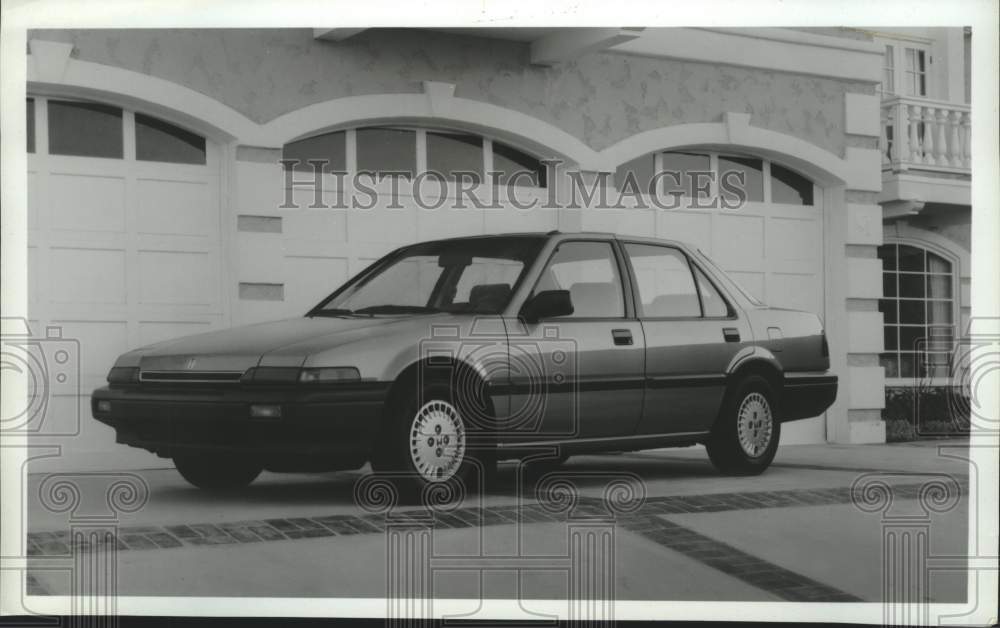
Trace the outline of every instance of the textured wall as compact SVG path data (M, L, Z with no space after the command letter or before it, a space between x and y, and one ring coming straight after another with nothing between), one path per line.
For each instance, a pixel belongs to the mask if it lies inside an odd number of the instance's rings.
M717 121L723 112L750 112L753 125L795 135L842 156L845 143L843 131L843 92L871 93L872 85L767 71L604 53L588 54L574 61L549 68L530 65L528 44L427 31L388 29L370 30L341 43L314 40L310 29L252 30L48 30L34 31L29 37L74 43L79 59L126 68L179 83L219 100L261 123L303 106L343 96L420 91L423 79L456 83L456 95L522 111L560 127L598 150L630 135L653 128L687 122Z
M909 219L910 224L916 227L936 232L961 246L967 251L971 251L971 209L967 207L951 206L944 206L936 207L931 203L921 213Z

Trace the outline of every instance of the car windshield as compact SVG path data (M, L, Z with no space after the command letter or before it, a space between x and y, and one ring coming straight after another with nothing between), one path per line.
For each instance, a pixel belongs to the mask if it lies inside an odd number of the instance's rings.
M373 268L330 297L311 312L311 316L346 316L418 314L439 312L489 314L498 314L506 307L524 273L531 265L544 243L544 238L535 236L503 236L440 241L417 244L394 252L376 263Z

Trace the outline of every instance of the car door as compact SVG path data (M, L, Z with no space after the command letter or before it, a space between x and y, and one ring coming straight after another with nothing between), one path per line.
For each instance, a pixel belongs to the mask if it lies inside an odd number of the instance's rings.
M717 414L725 391L727 367L738 351L752 340L749 327L706 274L680 248L664 245L624 241L623 247L633 279L636 310L642 325L646 342L645 361L645 402L636 434L690 433L708 430Z
M568 290L574 307L573 315L540 320L533 324L518 320L509 325L510 367L512 387L511 410L524 418L520 425L530 427L540 441L632 435L641 415L644 369L644 338L641 326L631 313L631 302L627 301L624 263L613 242L606 240L568 240L560 243L550 256L530 295L546 290Z

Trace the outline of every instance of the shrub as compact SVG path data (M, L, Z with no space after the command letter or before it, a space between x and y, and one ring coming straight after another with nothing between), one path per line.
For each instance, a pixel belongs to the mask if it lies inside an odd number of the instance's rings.
M886 420L886 442L903 442L912 441L917 439L916 433L912 425L909 421L896 419Z
M920 384L912 387L887 387L885 407L881 417L886 421L887 441L914 440L920 438L939 438L954 435L967 435L969 431L969 398L967 392L956 386L934 386Z

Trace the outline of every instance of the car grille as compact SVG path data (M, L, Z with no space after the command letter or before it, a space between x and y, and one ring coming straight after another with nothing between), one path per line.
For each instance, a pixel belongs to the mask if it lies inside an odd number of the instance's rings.
M169 383L173 384L194 383L239 383L244 372L232 371L141 371L140 376L140 383Z

